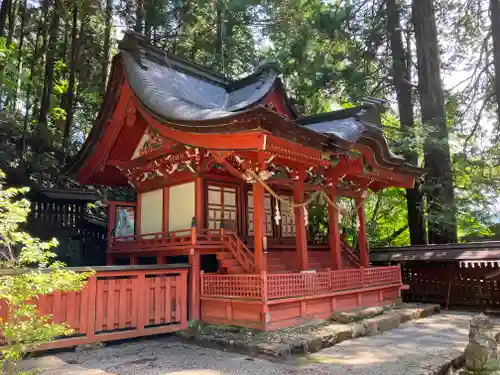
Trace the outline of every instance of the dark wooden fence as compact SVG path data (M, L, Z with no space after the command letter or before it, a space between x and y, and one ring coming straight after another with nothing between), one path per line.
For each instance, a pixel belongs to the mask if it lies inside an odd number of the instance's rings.
M70 266L97 266L106 264L107 230L107 221L89 215L87 205L99 199L95 193L76 189L38 189L30 193L29 198L31 202L31 211L25 228L31 235L47 240L56 237L61 245L55 250L59 258Z
M500 309L500 241L474 243L421 246L379 249L372 249L370 255L372 264L376 265L389 264L397 264L401 266L403 282L409 286L409 290L403 292L403 300L410 302L417 302L438 303L444 306L483 310L495 310Z

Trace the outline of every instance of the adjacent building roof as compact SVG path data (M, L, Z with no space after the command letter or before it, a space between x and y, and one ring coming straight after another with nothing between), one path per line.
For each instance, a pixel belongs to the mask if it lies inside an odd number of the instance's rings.
M424 261L449 261L460 262L461 265L466 266L470 263L500 261L500 241L489 241L487 242L481 242L457 244L450 244L428 245L398 247L376 248L370 250L370 260L373 262L385 262Z

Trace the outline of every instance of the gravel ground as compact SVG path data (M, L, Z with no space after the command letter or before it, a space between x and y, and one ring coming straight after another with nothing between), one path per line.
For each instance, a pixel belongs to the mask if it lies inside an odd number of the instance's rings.
M347 341L309 356L284 363L271 362L265 360L184 343L173 337L166 337L147 339L119 344L80 353L68 352L26 361L23 367L43 369L42 375L191 375L244 375L248 374L269 375L324 375L328 374L371 375L419 375L428 372L431 367L439 366L461 354L467 342L468 334L468 326L471 314L461 313L435 315L434 316L407 323L401 328L376 336Z

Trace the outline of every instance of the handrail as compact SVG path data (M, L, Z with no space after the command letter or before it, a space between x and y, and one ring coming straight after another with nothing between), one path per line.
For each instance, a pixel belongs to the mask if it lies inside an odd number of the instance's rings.
M254 272L255 266L255 262L254 255L249 249L234 232L224 232L224 235L227 235L228 239L227 244L228 244L228 248L231 252L233 256L248 274Z
M359 266L360 262L359 257L347 243L343 241L341 241L341 247L342 251L346 253L347 257L350 261L354 263L354 265Z

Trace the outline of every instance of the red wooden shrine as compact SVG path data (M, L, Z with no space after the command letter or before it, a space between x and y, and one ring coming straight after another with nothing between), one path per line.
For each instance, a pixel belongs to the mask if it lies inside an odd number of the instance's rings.
M288 98L275 66L263 66L254 74L235 82L151 46L142 35L128 31L120 45L120 52L114 57L105 99L98 120L71 168L81 183L117 186L132 185L137 191L137 202L110 202L107 264L171 263L181 256L187 256L191 267L189 280L190 318L269 329L290 325L310 317L325 317L333 310L385 303L399 297L402 286L399 267L370 267L363 204L368 190L376 191L390 186L411 187L422 171L391 153L381 129L379 103L370 100L361 106L308 117L300 117ZM307 236L307 204L318 195L328 206L329 229L328 244L313 243ZM340 238L338 197L355 199L359 249L351 249ZM203 273L205 255L218 258L216 269Z

